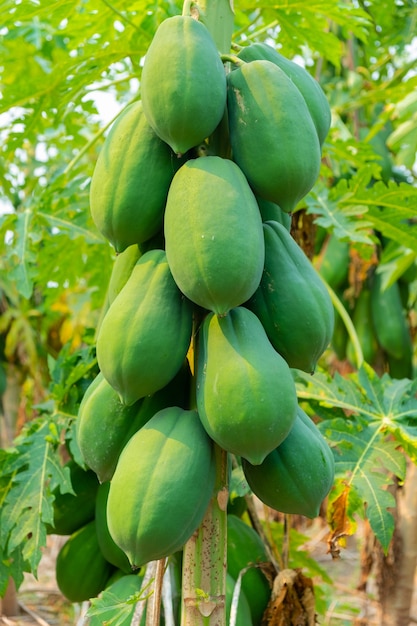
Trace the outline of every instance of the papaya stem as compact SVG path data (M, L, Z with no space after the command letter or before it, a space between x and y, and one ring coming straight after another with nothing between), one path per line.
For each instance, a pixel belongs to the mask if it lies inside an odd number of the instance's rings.
M160 623L160 622L162 591L163 580L166 560L164 557L156 562L155 571L155 576L153 584L154 590L148 601L148 607L146 619L146 626L154 626Z
M183 551L183 568L181 610L181 626L226 626L226 611L225 607L227 552L227 504L228 498L227 473L227 453L215 444L214 449L216 464L216 479L214 492L204 518L200 526L186 544Z
M232 4L232 0L196 0L195 5L198 10L201 21L209 31L220 53L229 53L231 46L231 41L234 28L234 12Z
M242 59L235 55L231 54L221 54L221 59L223 63L229 62L240 67L246 64L246 62Z
M343 304L332 288L326 283L325 283L334 306L341 318L345 326L353 347L357 368L360 368L364 361L363 353L357 333L351 318Z

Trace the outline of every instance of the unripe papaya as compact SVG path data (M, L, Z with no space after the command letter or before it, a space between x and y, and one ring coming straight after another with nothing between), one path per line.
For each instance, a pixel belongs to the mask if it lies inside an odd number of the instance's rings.
M241 304L253 294L261 278L264 260L264 245L262 233L262 221L256 200L242 172L233 161L215 156L208 156L190 160L181 167L174 177L169 192L165 214L165 233L167 258L174 278L181 291L191 300L202 307L223 315L233 307Z
M193 17L178 15L164 20L158 28L146 53L141 80L141 93L144 111L150 124L157 134L178 154L183 154L199 144L215 130L222 118L226 103L226 81L224 68L214 42L207 28Z
M99 547L106 560L114 566L126 573L130 573L131 569L128 558L125 554L114 541L109 532L107 520L107 504L110 485L109 481L100 484L98 491L95 504L95 515L97 538Z
M128 407L122 403L117 393L100 372L96 378L87 390L80 405L76 425L77 441L85 464L94 471L101 482L109 481L113 475L120 453L132 435L148 421L157 411L168 406L176 405L185 407L189 397L190 375L188 361L185 361L176 376L164 387L153 394L140 399Z
M70 471L70 478L74 494L70 493L60 493L57 489L54 493L55 499L53 503L53 507L54 521L52 526L47 529L49 534L70 535L89 522L94 519L95 500L99 485L97 478L93 471L85 470L72 459L66 465Z
M318 515L321 503L332 487L334 476L334 459L333 454L326 441L318 428L303 410L299 406L296 420L287 438L270 454L266 458L262 464L255 466L243 459L242 464L245 476L252 491L261 501L272 508L284 513L297 514L312 518Z
M227 565L228 573L236 580L241 572L243 573L241 581L243 591L248 602L254 625L261 624L263 614L269 601L271 590L267 580L261 569L257 566L268 563L269 559L263 542L255 530L239 518L233 515L227 515ZM247 568L246 573L241 571Z
M273 346L285 359L290 367L296 368L309 372L314 372L317 361L328 345L332 337L334 322L334 309L328 292L320 276L306 255L283 225L272 221L264 224L265 248L265 265L260 285L251 299L246 304L260 319Z
M150 250L139 259L126 284L111 305L103 320L98 334L96 347L98 363L101 371L106 379L118 393L123 403L129 405L165 386L175 376L184 361L190 342L192 327L192 307L179 290L171 274L164 250Z
M141 255L141 250L139 245L134 244L125 249L122 253L118 254L114 262L107 290L107 297L108 305L110 305L114 300L126 283L134 267Z
M290 232L292 222L291 215L281 210L281 208L276 204L258 197L257 200L261 216L263 222L271 221L275 221L283 225Z
M352 315L352 321L356 331L363 354L364 360L371 365L374 363L378 353L378 342L372 318L371 309L371 294L368 287L364 286L358 296L354 305L354 309ZM357 359L352 342L349 337L347 342L346 351L346 356L353 365L357 365Z
M140 430L132 437L122 452L110 485L107 508L107 520L110 533L115 542L127 555L133 567L138 567L150 561L166 557L181 549L202 521L214 488L215 467L212 443L203 428L195 410L187 411L177 407L170 407L160 411Z
M272 347L258 318L246 308L239 307L232 309L224 318L211 313L206 316L200 329L196 378L197 407L200 418L209 436L225 450L248 459L255 464L261 463L267 454L283 441L290 431L296 415L297 401L294 381L287 363Z
M93 520L72 534L59 551L56 561L56 581L61 592L71 602L83 602L95 597L103 590L114 568L105 559L99 548L96 530L96 524Z
M316 130L305 100L293 82L280 67L269 61L261 60L244 64L228 74L228 111L230 139L233 159L243 171L256 195L276 203L286 212L292 212L298 203L311 189L318 178L321 162L321 150Z
M158 232L163 222L163 214L169 185L178 166L176 157L167 145L157 136L148 123L143 112L141 102L135 102L126 108L115 121L105 141L96 163L91 182L90 193L90 206L93 219L98 229L112 244L118 253L131 245L138 244L147 240Z
M329 104L325 95L320 85L305 68L282 55L272 47L265 43L255 43L245 47L238 53L238 57L247 62L258 60L267 60L272 62L283 70L287 76L291 79L304 98L316 129L320 144L322 145L329 131L331 122L331 113Z
M348 282L348 276L350 259L349 254L349 242L339 240L333 233L327 240L324 245L325 246L322 253L318 270L320 274L325 281L332 289L336 289L340 288Z
M398 281L383 290L382 286L382 275L375 271L371 287L371 313L377 338L379 343L388 354L396 359L409 359L412 352L412 342L409 328L402 304Z

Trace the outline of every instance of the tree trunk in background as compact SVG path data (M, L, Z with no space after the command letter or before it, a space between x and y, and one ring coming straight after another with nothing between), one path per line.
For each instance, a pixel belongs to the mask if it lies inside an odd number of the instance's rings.
M376 573L379 596L382 611L381 626L409 626L417 558L417 468L413 463L409 463L406 479L403 487L399 487L396 494L397 504L395 533L388 554L383 556L381 549L377 549L376 562Z

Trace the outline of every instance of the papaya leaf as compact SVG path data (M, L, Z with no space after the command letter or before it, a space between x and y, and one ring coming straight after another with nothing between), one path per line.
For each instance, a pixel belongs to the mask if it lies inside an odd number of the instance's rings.
M376 536L386 552L392 536L394 521L389 509L395 507L395 501L388 489L396 477L401 481L405 479L406 461L404 451L410 453L411 460L416 461L415 442L417 438L417 381L391 379L386 373L380 378L366 362L357 372L345 378L336 373L333 379L321 372L313 377L297 370L295 377L299 400L308 402L310 406L324 420L318 425L334 451L336 484L330 496L330 519L335 533L348 534L349 526L355 513L366 516ZM339 411L335 417L335 407Z
M60 434L55 421L39 419L28 424L16 440L13 450L9 455L3 468L4 475L9 477L9 488L2 503L0 514L0 544L9 558L16 549L21 553L22 559L27 562L35 576L41 556L41 549L46 545L46 524L53 523L53 498L52 491L57 487L64 493L72 492L69 470L61 465L56 451L60 441Z
M87 614L90 626L99 626L104 623L107 626L121 626L127 623L128 618L131 618L134 612L134 606L126 601L129 599L124 600L120 598L120 594L115 594L110 587L103 591L100 597L91 599L91 606L88 610Z
M396 183L390 182L386 184L381 181L366 189L362 187L355 189L354 201L367 209L366 216L376 230L380 231L384 235L417 253L417 188L406 183ZM340 201L342 209L349 205L349 201L342 197Z

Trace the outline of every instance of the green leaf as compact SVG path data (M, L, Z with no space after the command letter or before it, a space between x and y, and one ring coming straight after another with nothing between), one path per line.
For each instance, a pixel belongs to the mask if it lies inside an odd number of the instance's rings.
M323 419L319 426L335 453L336 487L329 500L340 508L337 500L344 491L343 516L351 518L356 511L366 515L377 538L386 552L392 536L394 525L392 514L388 509L395 506L395 501L387 488L393 483L393 476L404 481L406 470L406 459L403 451L404 443L408 444L406 449L411 449L417 434L417 381L391 379L386 373L380 378L369 365L365 364L357 372L345 378L336 373L333 380L327 375L319 373L313 377L298 371L294 372L299 400L307 402ZM334 416L334 408L343 410L344 415Z
M68 468L62 468L56 451L60 435L53 421L36 420L27 427L15 442L14 454L12 454L2 471L11 476L11 487L4 500L0 514L0 545L7 546L8 557L16 550L20 551L24 560L28 562L32 572L36 575L43 548L46 543L46 525L53 522L52 492L57 486L63 493L72 491Z

